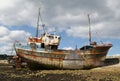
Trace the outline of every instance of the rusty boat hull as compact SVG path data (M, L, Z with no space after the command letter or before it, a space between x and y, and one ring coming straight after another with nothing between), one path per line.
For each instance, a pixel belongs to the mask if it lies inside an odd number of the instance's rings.
M15 49L17 56L23 61L27 62L27 63L30 68L43 69L82 69L93 67L103 66L104 65L104 61L108 52L108 51L112 45L108 45L110 44L106 45L102 45L90 46L91 45L87 46L83 46L82 48L74 50L62 50L58 49L56 50L44 49L38 48L35 50L34 50L30 48L26 48L29 46L23 47L25 48L21 47L17 47L16 45Z
M27 62L27 63L29 67L33 67L46 69L79 69L91 67L95 67L104 65L104 61L109 50L112 45L113 44L97 44L96 42L92 42L91 38L90 21L89 15L88 14L89 26L89 45L84 46L79 49L76 48L75 50L66 50L58 49L59 43L60 45L61 36L57 35L55 32L51 34L47 32L46 32L45 28L45 24L40 25L43 27L43 33L41 33L41 36L38 36L39 24L39 18L41 18L40 11L39 9L38 20L36 34L36 36L34 37L29 37L26 45L22 45L22 44L16 41L16 43L14 45L15 50L18 57L18 59L17 57L19 64L18 64L19 66L20 62Z

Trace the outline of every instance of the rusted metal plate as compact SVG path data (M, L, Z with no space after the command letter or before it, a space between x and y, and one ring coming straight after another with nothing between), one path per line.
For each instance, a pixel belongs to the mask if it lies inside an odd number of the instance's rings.
M87 49L83 47L82 49L78 50L51 50L47 49L49 50L44 49L37 51L39 50L32 50L28 49L16 48L16 51L17 55L21 58L23 58L28 60L28 63L30 63L30 61L34 62L38 64L51 67L55 67L65 69L80 69L85 67L83 66L88 66L92 65L96 67L96 66L100 66L104 65L104 62L103 62L110 47L111 46L95 46L93 47L87 47Z

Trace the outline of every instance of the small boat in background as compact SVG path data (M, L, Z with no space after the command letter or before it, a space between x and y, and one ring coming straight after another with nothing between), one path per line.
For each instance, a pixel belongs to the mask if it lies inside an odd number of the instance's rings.
M16 67L20 67L22 63L22 62L26 62L29 68L30 67L32 69L82 69L94 67L102 66L104 65L104 61L109 50L112 46L112 44L98 44L95 42L91 42L91 36L90 23L90 19L88 14L89 24L89 37L90 44L84 46L79 49L71 50L67 50L59 49L58 47L60 43L61 39L62 38L58 35L54 33L50 34L49 33L45 31L45 26L46 25L42 24L43 30L43 32L39 38L38 33L39 24L38 24L37 28L36 35L35 37L29 37L28 39L28 43L25 45L20 44L22 43L16 42L15 42L14 46L16 53L17 56L14 58L17 59ZM39 23L39 19L41 16L39 10L38 23Z

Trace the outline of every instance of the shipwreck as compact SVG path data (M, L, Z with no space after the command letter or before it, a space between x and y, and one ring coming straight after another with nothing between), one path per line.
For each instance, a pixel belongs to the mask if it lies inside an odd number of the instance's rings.
M95 67L102 66L104 65L104 61L109 50L112 46L112 44L111 43L107 43L97 44L97 42L92 42L91 39L90 19L89 15L88 14L89 28L89 44L82 47L78 49L72 50L67 50L59 49L59 45L61 40L61 37L58 35L54 33L50 34L49 33L45 31L45 25L43 24L42 23L43 31L41 34L41 36L38 36L39 22L40 17L41 19L40 10L39 12L38 19L38 23L37 27L36 36L34 37L29 37L28 39L28 43L26 45L22 45L20 42L16 42L14 43L14 47L16 52L16 56L13 58L16 59L16 67L21 67L21 63L24 62L26 62L28 66L28 67L32 68L47 69L81 69L91 67Z

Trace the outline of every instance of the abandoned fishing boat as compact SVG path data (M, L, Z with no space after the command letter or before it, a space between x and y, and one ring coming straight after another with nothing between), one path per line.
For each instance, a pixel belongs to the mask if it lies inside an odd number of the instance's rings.
M58 49L58 47L60 43L61 37L58 35L54 33L52 34L47 33L45 30L45 25L42 25L44 31L43 32L40 37L39 35L38 37L38 29L39 25L38 24L37 29L36 36L34 37L29 37L28 39L28 43L25 45L20 44L22 43L16 42L15 42L14 46L16 53L17 62L16 66L21 66L19 65L23 62L26 62L30 68L34 68L51 69L82 69L89 66L95 67L104 65L104 59L105 59L107 54L109 50L112 46L112 44L100 44L100 45L95 42L92 42L91 39L91 33L89 32L90 39L89 37L90 44L84 46L79 49L72 50L68 50ZM39 13L38 22L39 22L40 15L40 11ZM89 23L90 24L90 19L88 15ZM89 27L90 30L90 25Z

